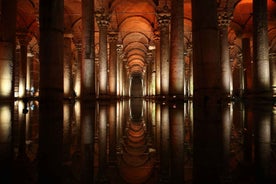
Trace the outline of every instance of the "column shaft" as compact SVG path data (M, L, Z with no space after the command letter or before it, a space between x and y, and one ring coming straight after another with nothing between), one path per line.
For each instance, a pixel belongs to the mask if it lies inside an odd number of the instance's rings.
M82 79L81 81L82 83L81 88L82 98L87 99L95 98L95 63L94 42L94 12L94 0L82 0L82 24L83 28L82 41L83 56L81 70L82 68Z
M248 93L252 92L253 86L253 69L251 57L250 40L250 38L243 38L242 41L242 58L243 58L241 62L242 62L243 67L245 70L245 82L244 80L245 86L245 92Z
M109 90L109 94L114 97L116 96L117 82L117 67L116 69L117 63L117 34L115 33L113 33L108 36L110 36L109 40L110 45L109 50L110 48L109 63L109 70L108 76Z
M64 40L64 97L67 98L72 97L73 95L72 77L72 62L71 64L72 58L71 42L71 38L72 39L70 35L65 35Z
M173 95L178 97L183 98L184 94L184 81L185 83L184 76L185 74L184 71L184 23L183 0L174 0L173 2L172 0L171 21L171 38L170 47L171 51L170 56L169 79L169 91L170 95Z
M267 11L267 0L253 0L253 13L254 11L253 18L253 53L254 75L254 84L253 86L255 95L260 93L264 95L264 93L271 93L270 78L269 63L269 59L268 34Z

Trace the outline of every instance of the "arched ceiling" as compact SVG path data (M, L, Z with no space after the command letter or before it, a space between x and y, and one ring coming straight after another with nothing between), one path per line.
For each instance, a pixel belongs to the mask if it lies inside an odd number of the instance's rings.
M149 47L158 32L157 12L161 10L166 4L170 10L170 0L100 0L94 0L94 5L95 11L104 8L110 15L110 23L109 30L112 31L118 32L118 41L122 43L125 58L130 74L138 72L138 73L142 73L147 60L146 58ZM247 36L252 36L252 0L217 0L218 6L218 11L228 11L228 15L233 16L230 26L230 34L234 34L235 39ZM39 0L18 0L17 29L18 32L28 31L34 38L30 43L33 51L40 52L38 50L37 44L39 37L39 24L38 20ZM81 6L81 0L64 0L64 19L65 33L71 33L74 40L81 40L82 29L81 22L82 9ZM191 47L192 37L192 33L191 0L184 0L184 36L185 48ZM270 45L272 50L275 50L276 44L275 37L276 39L276 3L272 0L268 0L268 16ZM95 36L96 46L98 43L98 27L95 22ZM229 40L230 43L235 41Z

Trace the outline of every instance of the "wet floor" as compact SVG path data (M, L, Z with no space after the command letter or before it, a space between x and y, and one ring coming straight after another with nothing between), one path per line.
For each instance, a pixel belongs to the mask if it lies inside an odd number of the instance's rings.
M81 184L85 183L112 183L116 184L133 183L144 183L148 184L163 183L213 183L253 184L258 183L276 183L276 106L272 104L246 105L240 102L230 102L215 110L198 108L193 105L192 101L177 103L157 102L144 100L138 99L115 101L103 101L94 103L66 102L59 106L53 105L39 110L39 103L35 101L7 103L2 103L0 107L0 147L1 175L0 183L16 183L20 184L47 183Z

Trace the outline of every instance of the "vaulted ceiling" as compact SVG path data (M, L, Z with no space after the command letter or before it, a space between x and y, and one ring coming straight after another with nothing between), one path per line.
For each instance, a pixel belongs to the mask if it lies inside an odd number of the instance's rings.
M145 66L148 49L158 34L158 29L157 12L167 5L170 10L170 0L115 0L95 0L94 5L96 11L102 8L106 9L110 14L110 22L109 31L113 31L118 32L118 42L123 45L127 66L132 73L142 72ZM218 6L218 12L227 11L227 15L231 16L232 20L229 27L229 43L237 48L241 47L241 38L247 36L252 36L252 0L217 0ZM38 43L39 37L39 24L38 20L39 12L39 0L18 0L17 19L17 32L28 32L32 38L29 45L30 52L39 53ZM74 40L81 40L82 28L81 24L82 16L81 0L64 0L64 32L72 34ZM268 27L269 41L272 52L276 49L275 43L276 31L276 4L273 0L268 0ZM192 44L192 33L191 0L184 0L184 36L185 48ZM95 19L95 52L98 53L98 27ZM239 52L239 49L238 49L234 52Z

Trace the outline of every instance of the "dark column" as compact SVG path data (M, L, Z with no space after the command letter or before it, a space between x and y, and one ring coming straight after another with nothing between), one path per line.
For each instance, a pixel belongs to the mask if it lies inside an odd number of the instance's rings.
M259 95L264 96L271 97L271 92L270 73L269 58L268 35L267 11L267 0L253 0L253 54L254 76L253 84L254 92L255 95Z
M38 153L39 183L62 183L62 143L63 137L62 133L63 119L63 59L64 37L63 33L64 29L63 19L64 15L64 4L63 0L54 0L50 1L46 0L40 0L39 4L40 10L39 14L40 22L40 87L39 128L39 148Z
M82 0L82 29L83 27L82 42L83 56L81 70L82 70L81 91L81 95L83 99L92 99L96 97L95 94L96 94L95 87L95 63L94 42L94 0Z
M220 103L221 93L221 69L219 53L219 42L217 20L217 0L192 0L192 14L193 20L192 24L193 30L193 54L194 88L194 144L193 173L194 183L219 183L221 170L222 142L221 138L222 136L222 120Z
M65 34L64 37L64 97L67 98L73 97L73 93L72 78L72 49L71 51L72 35L70 34Z
M273 91L273 95L276 95L276 53L270 53L269 56L270 62L270 66L271 82L272 89Z
M184 98L184 91L186 96L186 91L184 88L185 84L184 75L185 75L184 70L185 72L184 65L184 23L183 0L174 0L170 2L172 3L171 17L171 28L170 51L171 51L170 55L169 78L169 94L174 98Z
M245 75L244 81L245 85L245 89L244 89L247 94L252 92L253 88L253 68L251 54L250 42L250 38L243 38L242 41L242 65L244 69Z
M158 96L160 95L161 87L161 73L160 69L161 65L160 60L161 60L160 57L160 37L159 35L155 35L155 41L154 39L155 45L155 62L154 60L155 64L155 95Z

